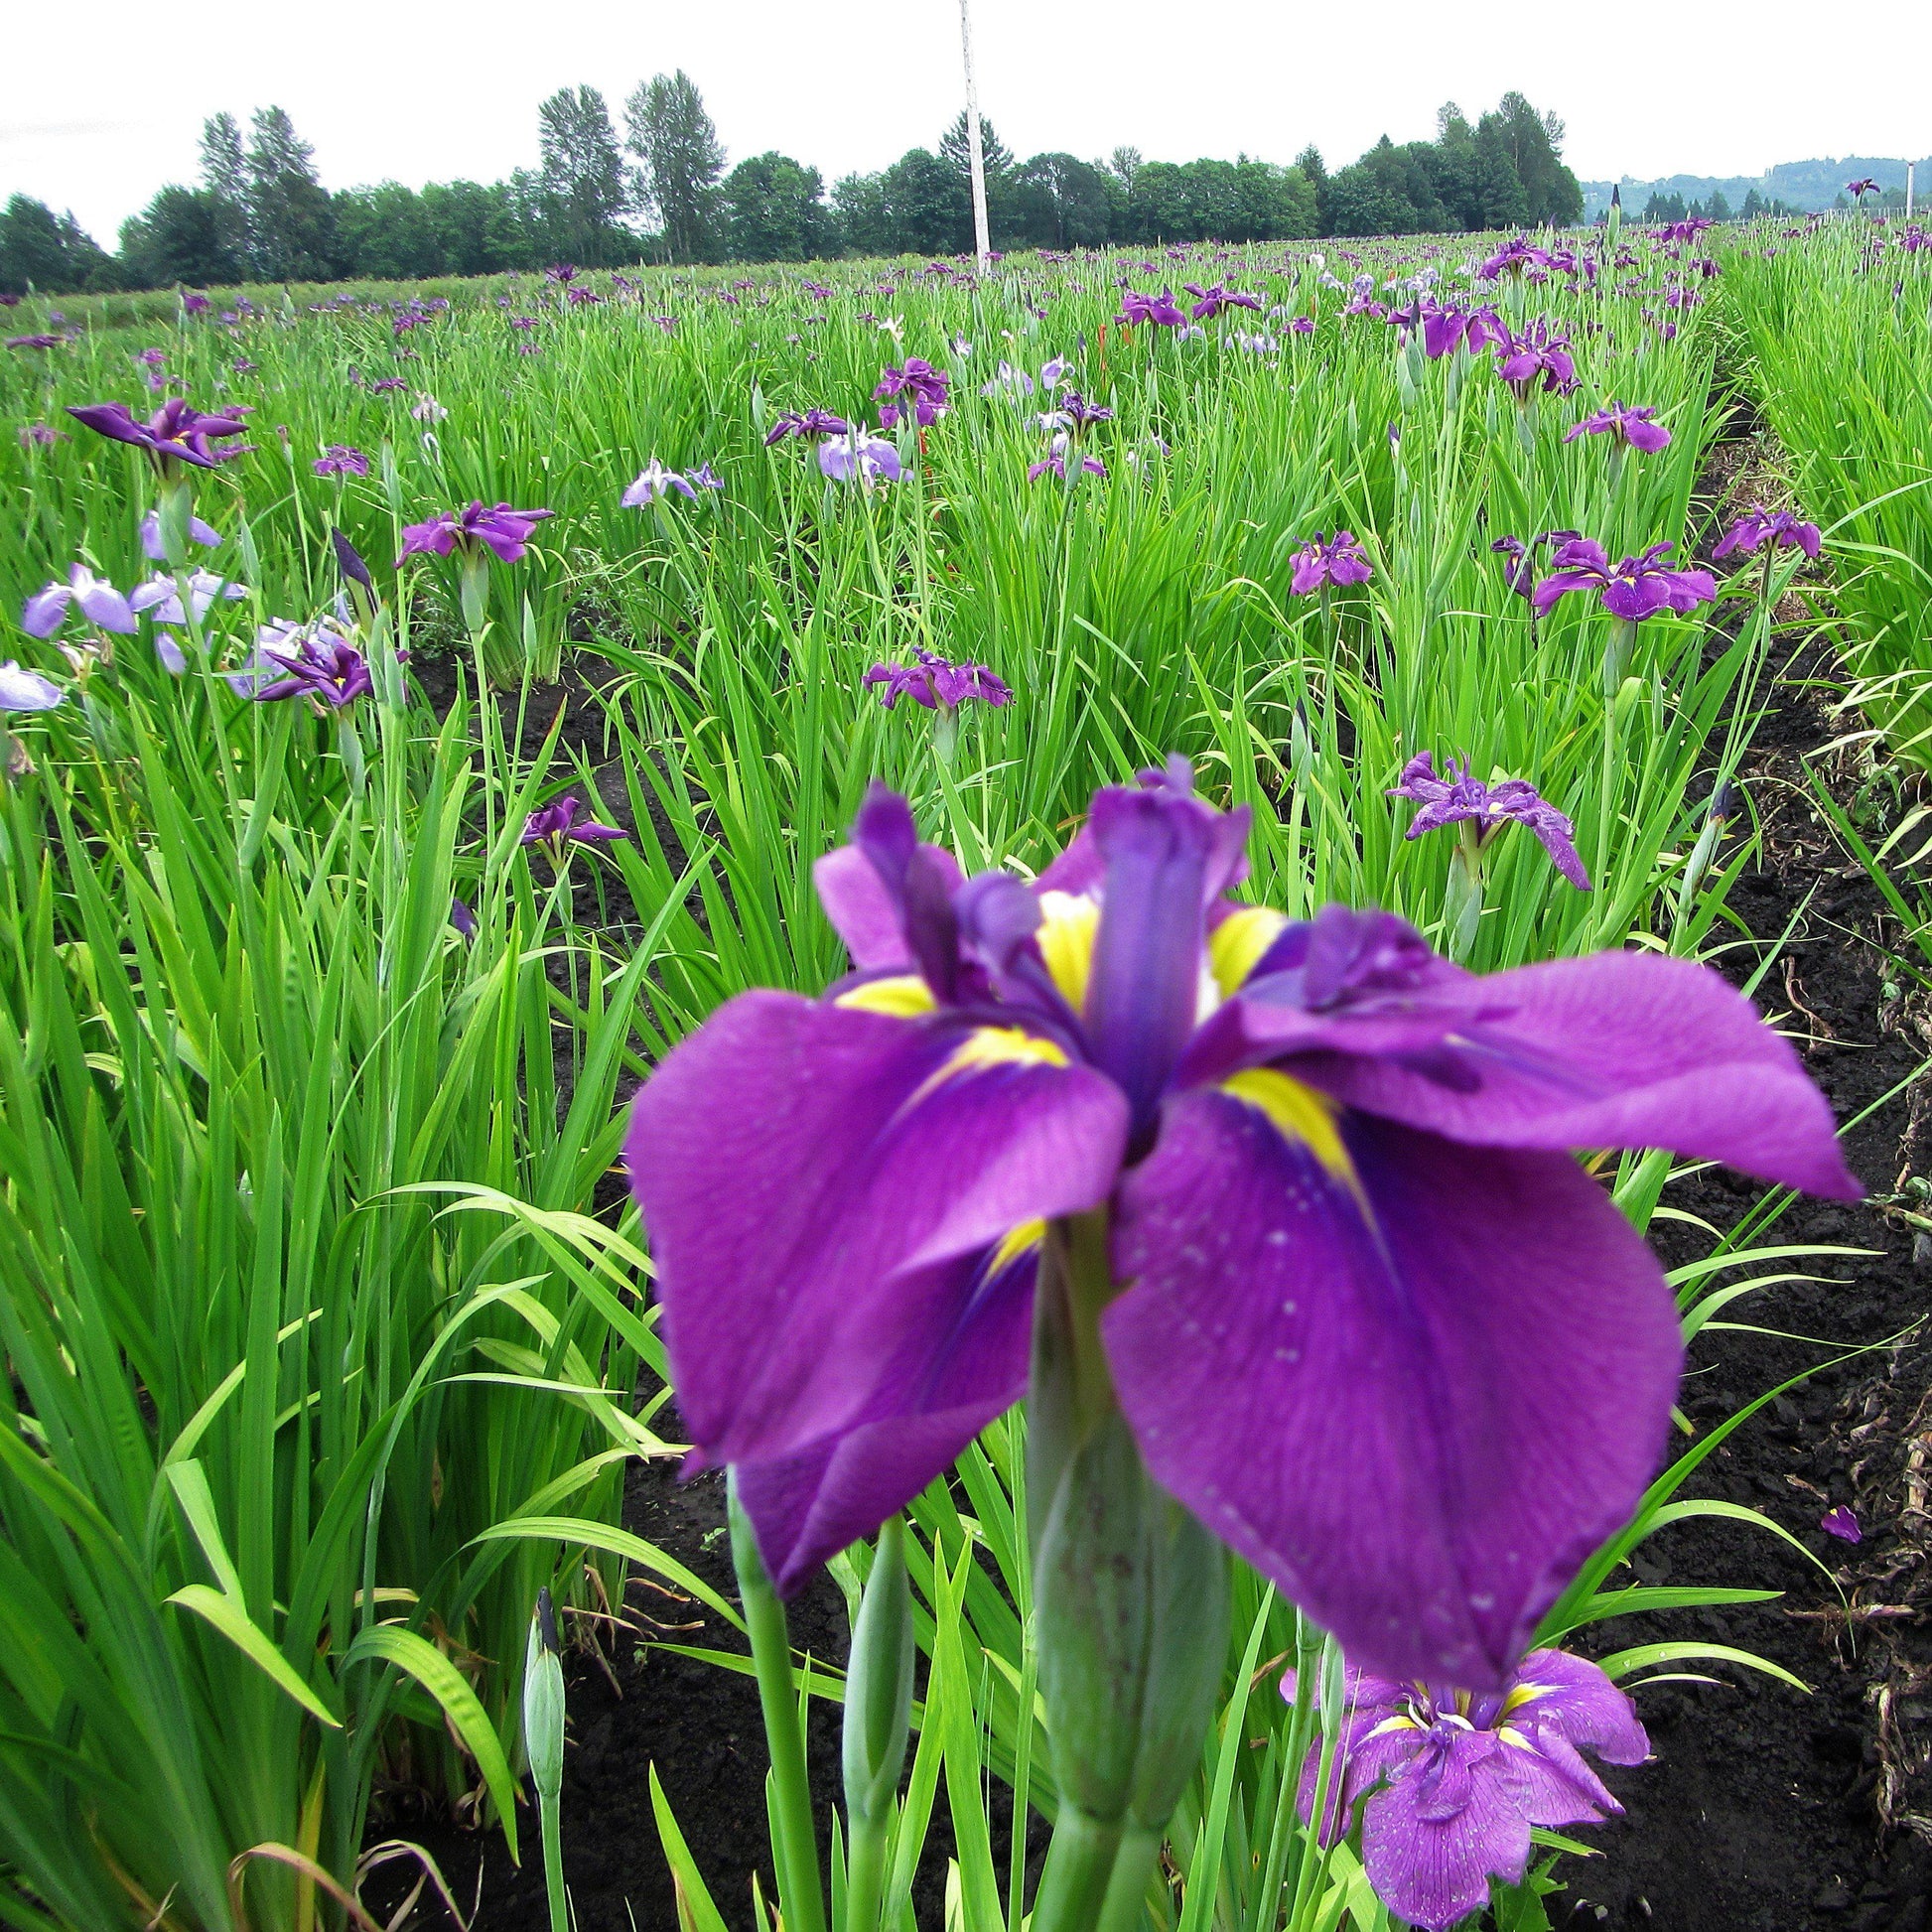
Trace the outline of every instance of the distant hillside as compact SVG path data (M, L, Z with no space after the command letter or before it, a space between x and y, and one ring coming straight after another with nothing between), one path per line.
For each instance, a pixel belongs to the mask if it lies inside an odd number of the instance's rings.
M1622 207L1629 215L1639 215L1652 195L1681 197L1684 202L1707 202L1720 191L1734 212L1753 190L1766 202L1779 201L1796 209L1811 210L1832 207L1850 180L1868 177L1877 181L1880 191L1905 190L1906 160L1856 155L1777 164L1758 177L1705 177L1683 174L1648 181L1625 175L1620 183ZM1591 220L1608 206L1613 183L1606 181L1583 181L1586 220ZM1916 161L1915 206L1923 206L1932 196L1932 156Z

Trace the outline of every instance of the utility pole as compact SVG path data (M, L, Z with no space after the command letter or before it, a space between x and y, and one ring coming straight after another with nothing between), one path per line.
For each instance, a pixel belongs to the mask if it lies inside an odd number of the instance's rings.
M1911 216L1913 211L1914 194L1914 180L1915 164L1908 162L1907 173L1905 214L1908 220Z
M966 117L977 266L983 271L989 266L991 255L985 187L984 155L974 69L969 0L960 0L960 16L966 98Z

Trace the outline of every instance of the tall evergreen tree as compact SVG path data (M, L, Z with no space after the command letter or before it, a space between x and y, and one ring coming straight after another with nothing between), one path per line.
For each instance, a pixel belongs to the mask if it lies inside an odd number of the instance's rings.
M267 280L328 280L338 269L332 199L318 182L311 145L298 136L288 114L276 105L255 112L246 156L248 227L253 268Z
M634 88L625 105L628 149L638 160L646 204L657 223L667 257L676 263L714 260L720 252L720 199L718 187L726 156L696 83L680 69L671 76L660 74Z
M540 103L539 138L544 189L554 206L553 218L561 252L596 265L631 256L630 240L621 225L629 199L622 157L603 93L592 86L561 89Z
M1015 157L998 136L989 120L982 113L980 123L983 168L988 184L1011 173L1015 165ZM963 108L940 140L939 154L963 179L970 180L970 150L966 115Z
M214 265L206 279L221 281L242 280L251 264L249 225L249 176L240 127L233 115L224 111L205 120L201 141L202 183L212 212L214 233L207 242L207 257ZM166 218L170 224L194 220L183 204L174 204ZM205 245L199 239L193 246L200 252ZM178 239L187 240L185 228Z

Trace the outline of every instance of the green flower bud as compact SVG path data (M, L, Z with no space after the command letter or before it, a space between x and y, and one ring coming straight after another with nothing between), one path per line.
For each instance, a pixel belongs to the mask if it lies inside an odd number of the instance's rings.
M541 1799L555 1803L561 1791L565 1725L565 1691L552 1604L548 1587L540 1589L528 1633L523 1694L523 1728L533 1782Z
M843 1725L843 1772L848 1815L855 1829L887 1816L897 1788L907 1745L914 1671L914 1632L911 1594L904 1559L902 1521L896 1513L882 1525L877 1553L854 1625L847 1675Z

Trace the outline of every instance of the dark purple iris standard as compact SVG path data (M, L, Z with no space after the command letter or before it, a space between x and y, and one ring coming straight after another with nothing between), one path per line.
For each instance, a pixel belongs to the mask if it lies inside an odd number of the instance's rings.
M1546 616L1562 597L1576 591L1596 590L1610 615L1627 622L1639 622L1666 610L1683 615L1716 598L1716 584L1709 571L1673 569L1660 560L1674 548L1670 541L1653 544L1638 557L1626 557L1612 567L1602 547L1591 539L1577 538L1563 545L1552 558L1553 574L1538 583L1531 599L1538 616Z
M305 625L282 620L260 627L251 661L223 676L237 695L261 704L303 697L311 698L320 709L339 710L374 689L371 672L362 651L339 628L326 618Z
M1878 184L1874 178L1866 177L1848 182L1845 190L1856 198L1862 207L1865 194L1878 192Z
M398 566L412 554L433 554L447 558L455 550L472 557L486 549L505 564L521 561L538 522L554 514L548 509L517 510L504 501L491 506L475 499L462 510L445 512L430 520L405 527Z
M1291 589L1294 595L1311 595L1331 587L1342 588L1369 581L1373 573L1369 559L1352 532L1338 528L1330 539L1318 531L1296 553L1292 561Z
M1493 309L1485 307L1469 310L1429 302L1421 305L1420 321L1425 354L1434 361L1462 348L1474 355L1484 347L1507 340L1507 331Z
M786 412L777 417L762 439L768 449L789 438L811 441L850 434L852 426L847 420L824 408L815 407L803 412Z
M971 699L999 708L1012 702L1013 690L987 667L971 661L956 664L922 647L915 647L913 664L877 663L864 674L863 684L881 686L881 704L890 712L903 696L928 710L951 712Z
M1362 1860L1373 1891L1405 1922L1429 1932L1447 1932L1489 1901L1489 1877L1521 1883L1531 1855L1532 1830L1602 1822L1623 1809L1582 1755L1587 1749L1609 1763L1632 1766L1649 1756L1649 1741L1629 1700L1594 1663L1544 1648L1525 1656L1496 1690L1475 1695L1444 1685L1352 1672L1319 1838L1327 1846L1344 1836L1361 1804ZM1316 1738L1303 1769L1297 1802L1305 1823L1313 1823L1321 1743ZM1295 1676L1283 1681L1283 1696L1294 1699Z
M578 814L586 809L583 801L572 793L559 798L531 813L522 827L519 842L525 846L543 844L559 855L569 844L598 844L626 839L629 835L621 828L590 819L579 821Z
M873 395L883 403L880 413L883 428L895 429L908 410L919 428L929 427L947 407L950 373L935 368L923 358L910 357L902 367L887 366Z
M1505 582L1511 592L1527 601L1532 599L1536 581L1536 551L1547 545L1559 547L1577 539L1580 533L1573 530L1554 530L1541 533L1528 544L1512 535L1498 537L1489 545L1492 553L1506 556Z
M1628 448L1645 453L1654 453L1668 446L1672 439L1669 430L1653 421L1654 406L1624 407L1612 401L1607 406L1592 413L1566 432L1563 440L1567 443L1586 435L1608 435L1617 449Z
M1712 552L1714 561L1738 552L1753 552L1767 544L1774 548L1797 548L1808 558L1815 560L1821 552L1821 533L1815 524L1799 520L1792 512L1753 507L1738 518Z
M1229 290L1224 284L1218 282L1206 287L1184 283L1184 290L1195 299L1189 311L1190 318L1197 322L1211 319L1231 309L1240 308L1260 312L1265 306L1261 297L1252 293Z
M1495 345L1497 376L1510 385L1521 401L1528 401L1540 386L1545 393L1568 395L1579 385L1568 337L1546 321L1537 321L1519 336L1505 331Z
M633 1104L625 1155L650 1245L693 1468L731 1464L768 1571L785 1592L918 1492L1026 1389L1037 1258L1070 1218L1104 1212L1112 1288L1097 1329L1111 1391L1154 1479L1375 1669L1484 1689L1503 1687L1535 1623L1591 1549L1628 1518L1663 1449L1683 1352L1674 1300L1652 1253L1568 1149L1659 1146L1848 1200L1862 1191L1840 1160L1830 1110L1784 1041L1712 970L1627 951L1474 976L1442 959L1399 917L1332 905L1301 924L1226 897L1244 875L1248 814L1207 807L1178 759L1134 786L1099 790L1086 828L1033 886L998 871L964 881L949 853L918 841L906 800L875 784L846 847L818 863L818 893L857 969L822 999L763 989L738 996L662 1061Z
M1129 289L1123 291L1121 309L1115 320L1122 325L1147 324L1161 327L1181 328L1187 319L1175 304L1169 289L1165 288L1157 295L1140 293Z
M1488 842L1509 823L1521 823L1533 832L1565 879L1582 891L1590 891L1589 880L1574 845L1575 827L1569 817L1545 800L1527 780L1507 779L1491 787L1472 777L1467 762L1449 761L1447 777L1436 773L1432 753L1426 751L1409 761L1389 795L1405 797L1420 806L1404 837L1410 841L1450 825L1468 824L1477 847Z
M1531 269L1548 269L1553 259L1548 251L1532 243L1524 236L1517 236L1505 243L1502 247L1480 264L1477 273L1484 279L1494 280L1505 274L1520 275Z

